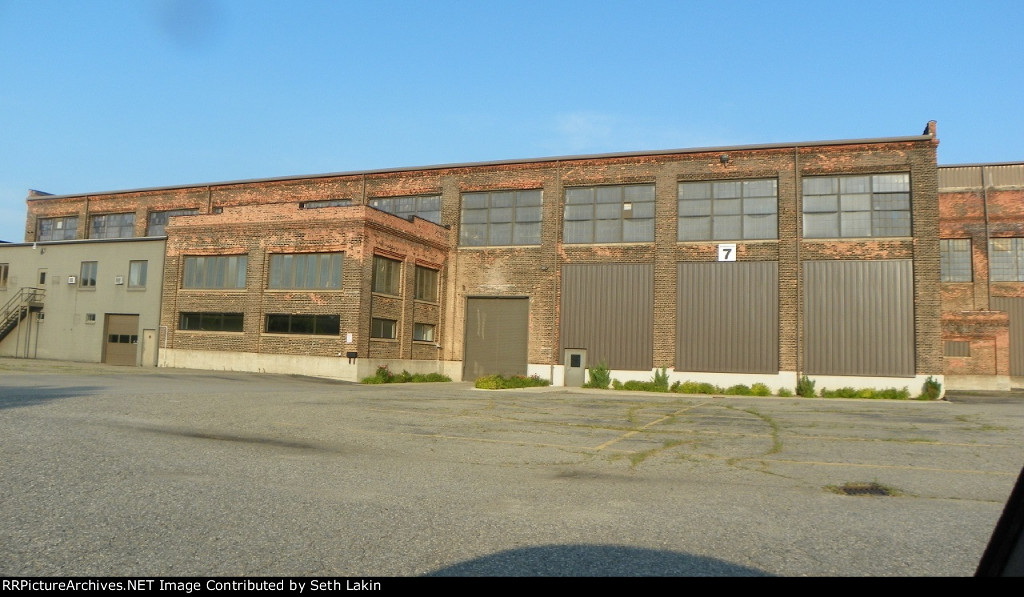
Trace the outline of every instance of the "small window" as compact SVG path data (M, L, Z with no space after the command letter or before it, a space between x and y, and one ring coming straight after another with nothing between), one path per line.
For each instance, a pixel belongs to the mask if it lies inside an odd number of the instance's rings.
M380 256L374 256L373 269L372 291L378 293L394 295L401 295L401 262L396 260L390 259Z
M89 238L93 239L114 238L129 238L134 237L135 213L120 213L118 214L108 214L92 216L90 219L90 231Z
M941 282L972 282L971 239L940 239L940 250Z
M0 289L6 289L8 282L9 264L5 263L0 263Z
M336 336L340 334L340 315L313 314L267 314L265 332L270 333L316 335L332 335Z
M179 320L179 329L190 331L210 331L243 332L244 317L242 313L196 312L181 312Z
M323 200L300 202L300 209L312 209L332 207L345 207L351 205L351 199L330 199L328 200Z
M36 241L74 240L77 236L78 216L69 216L53 218L44 218L38 220Z
M439 289L439 271L421 266L416 266L416 278L415 299L431 302L437 302Z
M343 253L311 253L309 254L271 254L270 259L270 270L268 282L268 289L341 289L342 263Z
M86 313L85 316L85 323L95 323L96 321L96 314L94 313Z
M370 199L368 203L372 207L409 220L414 216L439 224L441 223L441 198L438 194L429 196L417 196L378 198Z
M372 318L371 323L371 338L386 339L397 339L397 321L388 319L378 318Z
M147 277L148 261L130 261L128 284L128 288L145 288L147 281Z
M435 324L415 323L414 326L413 339L416 341L431 342L435 341Z
M169 218L177 216L181 216L198 215L199 209L180 209L167 211L151 212L148 215L148 219L147 236L165 236L165 227L169 222Z
M990 280L996 282L1017 282L1024 281L1024 238L992 238L989 242Z
M79 281L79 288L95 288L97 278L98 262L94 261L86 261L81 263L81 268Z
M229 256L208 256L184 257L182 287L188 289L242 289L246 287L247 255L233 255Z

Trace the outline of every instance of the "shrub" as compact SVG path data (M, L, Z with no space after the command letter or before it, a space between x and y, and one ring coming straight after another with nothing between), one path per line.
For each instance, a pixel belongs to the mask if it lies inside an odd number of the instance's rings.
M766 385L762 383L756 383L751 386L751 391L753 395L758 396L768 396L772 395L771 389Z
M654 384L655 390L653 391L668 392L669 388L668 379L667 368L663 367L660 371L655 371L652 383Z
M611 377L609 369L605 363L601 362L595 366L588 369L589 375L589 380L582 386L589 388L607 389L611 383Z
M929 376L924 383L922 387L922 391L919 399L924 400L938 400L941 395L942 385L941 383Z
M360 383L368 384L404 383L443 382L448 382L452 381L450 377L438 373L420 374L411 374L405 370L398 374L395 374L390 371L387 365L381 365L377 369L374 375L363 379Z
M474 387L481 389L503 389L533 387L541 387L550 385L550 381L534 375L528 377L524 376L514 376L508 377L498 374L479 377L474 383Z
M793 397L794 395L793 391L787 388L783 387L778 390L777 395L780 397Z
M904 400L910 397L909 390L906 388L901 389L891 388L880 390L870 388L856 389L849 387L844 387L834 390L822 389L821 396L831 398L849 398L872 399L883 399Z
M752 395L752 391L751 388L743 384L736 384L725 389L724 392L727 395L743 395L745 396Z
M724 390L712 384L704 382L685 381L681 383L677 382L673 384L671 390L672 392L688 394L722 394Z
M796 388L796 395L803 397L812 397L816 396L815 387L816 382L811 380L805 375L798 380Z

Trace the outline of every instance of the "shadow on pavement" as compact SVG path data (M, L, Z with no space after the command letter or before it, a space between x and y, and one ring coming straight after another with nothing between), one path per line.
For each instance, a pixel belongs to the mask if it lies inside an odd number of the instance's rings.
M474 559L439 569L425 575L429 577L486 577L497 576L530 577L636 577L646 576L739 577L772 576L762 571L712 558L665 551L610 545L551 545L510 550Z

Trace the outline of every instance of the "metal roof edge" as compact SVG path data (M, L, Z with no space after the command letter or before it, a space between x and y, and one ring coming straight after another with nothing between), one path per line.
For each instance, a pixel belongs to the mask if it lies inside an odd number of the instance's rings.
M14 242L0 243L0 248L7 247L16 247L49 246L64 245L87 244L96 244L126 242L133 242L156 241L162 242L166 241L167 236L156 236L152 237L137 237L123 238L101 239L81 239L50 241L18 242Z

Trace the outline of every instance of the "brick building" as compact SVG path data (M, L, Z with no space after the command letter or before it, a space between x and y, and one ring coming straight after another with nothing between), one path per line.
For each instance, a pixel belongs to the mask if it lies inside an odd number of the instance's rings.
M827 387L909 387L915 392L928 376L984 385L1009 384L1010 321L987 297L1024 297L1024 291L981 281L986 237L1013 236L1024 218L1012 213L1013 195L979 185L953 189L954 170L937 167L934 122L918 136L578 156L327 174L58 196L33 193L28 198L25 242L48 243L97 238L166 237L159 363L170 366L287 372L353 379L368 375L380 364L471 379L485 373L536 374L560 384L581 384L586 366L605 362L618 379L649 379L653 370L668 367L673 379L792 387L803 373ZM970 239L974 266L970 282L947 282L948 255L962 248L954 239ZM988 205L986 234L977 227L978 205Z

